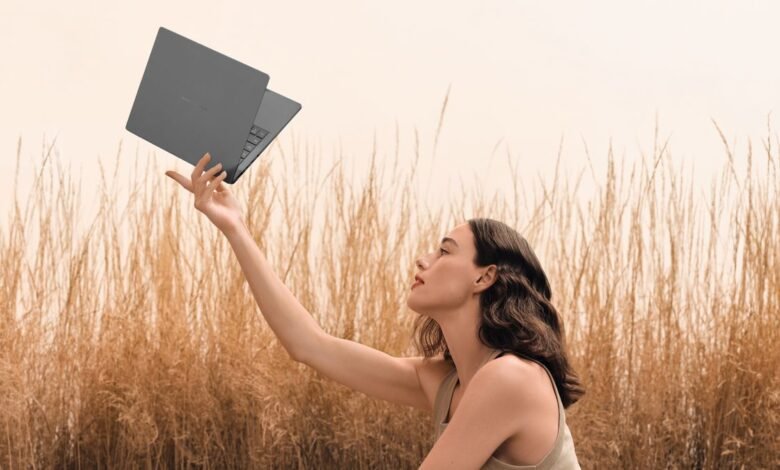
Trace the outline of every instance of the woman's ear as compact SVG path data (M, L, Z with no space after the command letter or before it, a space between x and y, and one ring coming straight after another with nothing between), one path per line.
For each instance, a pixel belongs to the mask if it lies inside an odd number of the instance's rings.
M490 273L491 268L492 268L494 273L496 269L493 264L492 266L488 267L488 272L485 273L479 277L476 281L477 282L478 282L484 277Z

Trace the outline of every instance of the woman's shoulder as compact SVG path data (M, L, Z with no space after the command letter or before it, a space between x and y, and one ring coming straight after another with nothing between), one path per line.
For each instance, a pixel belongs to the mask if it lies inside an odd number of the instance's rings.
M510 453L512 449L533 447L539 449L552 449L563 430L558 428L562 418L562 410L552 377L541 363L520 355L506 353L482 367L489 373L482 382L485 387L493 387L491 394L506 407L506 418L517 424L516 432L506 445L505 452ZM542 459L547 451L538 456Z
M546 368L540 362L510 350L506 350L501 352L499 356L495 358L492 362L499 361L498 364L510 364L510 367L517 372L525 374L529 373L539 375L544 374L543 377L548 377Z
M486 368L485 372L493 374L497 377L504 379L499 381L507 387L511 387L513 392L527 405L532 408L550 402L550 398L557 402L557 398L554 387L554 383L548 371L541 363L510 351L506 351L503 355L494 359L484 366Z

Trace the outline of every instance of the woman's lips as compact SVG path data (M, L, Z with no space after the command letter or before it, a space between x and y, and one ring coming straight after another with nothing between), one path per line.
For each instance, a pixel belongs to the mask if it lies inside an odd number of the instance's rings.
M424 284L420 281L418 280L414 280L416 281L411 285L411 289L415 288L416 287L419 285Z

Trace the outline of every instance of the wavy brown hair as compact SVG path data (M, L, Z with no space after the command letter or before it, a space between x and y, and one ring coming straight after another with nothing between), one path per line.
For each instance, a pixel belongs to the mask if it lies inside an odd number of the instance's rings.
M496 282L480 295L481 322L478 333L481 342L490 348L508 351L540 362L550 371L565 409L574 403L584 394L584 390L568 359L562 319L551 302L551 287L539 261L527 241L515 230L502 222L487 218L468 219L476 247L475 266L484 267L495 264L497 268ZM414 321L414 339L417 347L427 358L443 351L445 360L453 362L442 331L437 322L429 317L421 315Z

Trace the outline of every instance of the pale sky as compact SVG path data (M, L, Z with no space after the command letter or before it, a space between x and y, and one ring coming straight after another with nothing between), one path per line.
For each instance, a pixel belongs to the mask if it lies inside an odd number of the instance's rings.
M726 156L712 120L716 120L743 159L750 138L756 155L762 155L769 112L776 133L780 100L780 63L776 59L780 1L512 1L508 0L456 1L231 1L37 2L5 0L0 5L0 40L3 66L0 81L0 171L12 178L18 137L24 138L22 162L40 161L43 137L49 142L56 134L59 159L83 174L82 192L89 194L90 180L98 177L98 158L112 171L117 164L123 170L138 148L140 158L155 151L161 168L189 171L192 167L134 135L124 128L158 28L163 26L270 74L269 88L299 101L304 107L280 136L282 145L290 145L293 136L319 148L323 160L330 160L339 142L350 160L368 161L375 132L380 153L392 158L396 121L401 129L402 159L411 159L415 125L419 131L428 156L447 87L452 87L430 187L444 187L448 175L471 175L485 166L492 148L500 141L498 163L509 151L528 181L551 174L562 136L565 168L585 167L584 139L597 170L604 169L610 138L616 155L632 160L652 151L654 122L658 113L661 143L668 138L676 165L695 166L705 184L712 169L720 169ZM12 182L6 182L0 204L0 220L6 221ZM487 170L498 188L510 182L495 163ZM32 176L28 163L21 167L20 191L28 190ZM161 172L147 175L163 184L174 183ZM115 159L120 138L123 142L122 157Z

